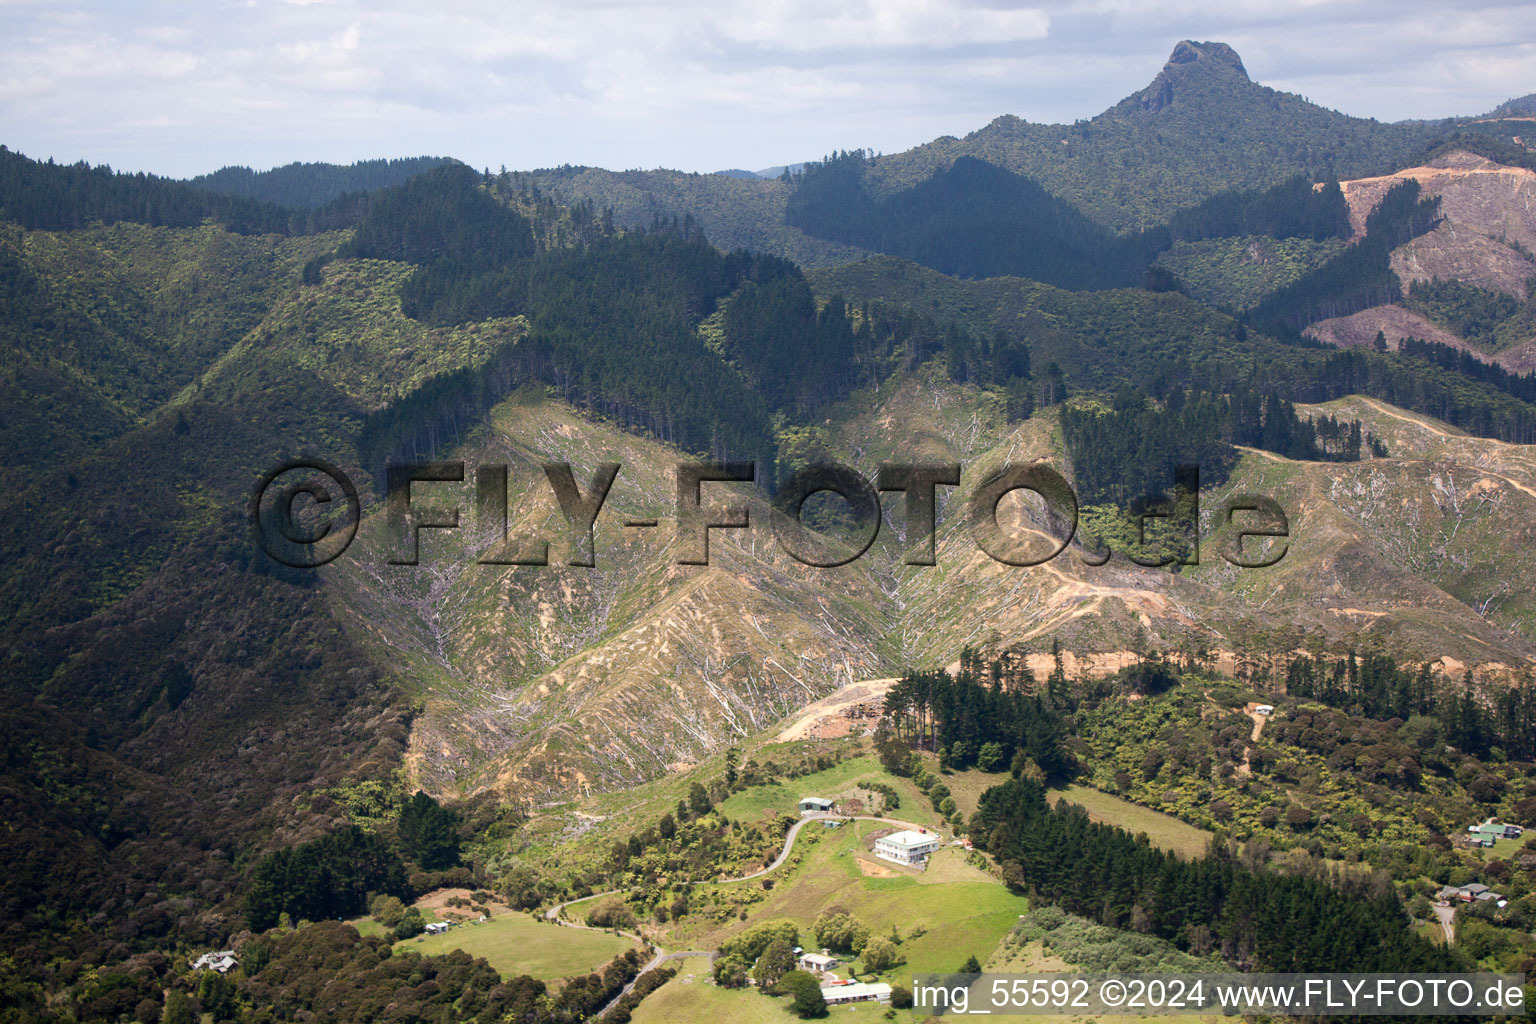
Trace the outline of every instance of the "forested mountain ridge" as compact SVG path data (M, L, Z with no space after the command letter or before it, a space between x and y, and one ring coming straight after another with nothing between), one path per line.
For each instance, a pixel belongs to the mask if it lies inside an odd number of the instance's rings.
M261 171L241 166L227 166L217 171L187 179L188 185L214 192L242 196L282 206L301 208L320 207L346 193L371 192L402 183L411 177L451 161L446 158L423 156L414 158L364 160L348 165L297 162Z
M1226 393L1240 385L1262 391L1275 387L1287 400L1316 403L1360 392L1456 423L1465 429L1524 444L1533 437L1532 407L1507 380L1503 387L1413 356L1364 349L1342 352L1279 340L1177 293L1127 289L1104 292L1070 292L1015 277L963 282L909 262L883 257L813 273L810 280L820 293L840 295L853 302L885 302L926 311L940 322L953 322L977 337L989 338L998 333L1025 341L1037 373L1054 363L1063 380L1106 391L1126 382L1160 395L1177 386Z
M1071 125L1036 125L1008 115L960 139L946 138L882 159L874 180L879 193L907 186L966 154L1030 177L1112 229L1123 232L1153 227L1181 209L1227 189L1265 187L1299 172L1318 178L1354 176L1398 165L1433 137L1438 126L1419 124L1390 125L1337 113L1251 82L1236 53L1225 44L1182 41L1150 85L1094 117Z
M1408 161L1457 124L1503 138L1503 124L1468 120L1387 124L1331 111L1250 81L1238 55L1224 44L1183 41L1148 86L1095 116L1068 125L1034 124L1008 114L962 137L946 136L902 152L881 155L871 167L870 186L875 201L919 185L964 157L972 157L1029 179L1114 234L1133 234L1166 223L1175 213L1225 191L1263 189L1302 173L1316 180L1388 173ZM785 211L792 193L781 180L750 181L719 175L687 175L672 171L632 171L621 174L585 168L559 168L535 172L538 184L568 201L589 200L614 208L622 223L645 223L657 214L694 217L719 245L766 248L813 267L849 260L852 253L809 244L803 233L786 226Z

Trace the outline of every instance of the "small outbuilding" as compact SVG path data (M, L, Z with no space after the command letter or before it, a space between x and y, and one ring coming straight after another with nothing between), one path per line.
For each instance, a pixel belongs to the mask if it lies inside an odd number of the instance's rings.
M814 973L825 973L838 966L839 962L835 956L817 953L806 953L799 957L798 966L803 970Z
M828 813L834 808L834 801L827 799L813 796L801 797L798 805L801 815L808 815Z

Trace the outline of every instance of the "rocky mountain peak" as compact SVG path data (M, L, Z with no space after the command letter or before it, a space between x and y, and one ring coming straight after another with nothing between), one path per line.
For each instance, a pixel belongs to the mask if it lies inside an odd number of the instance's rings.
M1171 103L1179 86L1194 76L1209 77L1213 75L1230 76L1234 75L1244 83L1250 82L1240 56L1230 45L1218 42L1198 42L1183 40L1176 45L1164 67L1140 97L1142 108L1154 114Z

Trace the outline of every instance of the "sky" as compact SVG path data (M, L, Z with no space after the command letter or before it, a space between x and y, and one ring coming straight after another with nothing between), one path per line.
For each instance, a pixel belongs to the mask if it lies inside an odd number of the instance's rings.
M0 143L31 156L187 177L237 163L261 169L292 162L442 154L495 170L582 164L612 168L759 169L856 147L892 153L945 134L964 135L1004 113L1054 123L1092 116L1150 82L1180 38L1223 41L1236 48L1254 80L1351 114L1389 120L1482 113L1508 98L1536 91L1536 3L1314 2L1307 0L1078 0L1026 4L997 0L677 0L373 3L350 0L208 0L203 3L0 0Z

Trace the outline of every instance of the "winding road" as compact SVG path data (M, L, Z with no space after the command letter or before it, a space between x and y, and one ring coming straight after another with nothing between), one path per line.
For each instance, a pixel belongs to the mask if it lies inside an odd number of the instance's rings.
M599 1019L632 989L639 977L668 961L696 956L714 956L713 951L690 950L668 953L660 947L653 945L642 935L617 929L597 928L561 918L565 908L575 904L620 894L623 890L614 889L555 904L544 912L544 918L559 926L591 931L610 932L632 938L643 945L650 945L654 952L653 957L619 993L594 1016L594 1020ZM815 822L836 821L872 821L915 830L926 830L926 827L913 823L879 816L816 814L801 817L786 833L783 849L772 862L760 870L736 878L694 883L698 885L714 885L733 884L765 876L782 866L791 854L796 837L804 827Z

